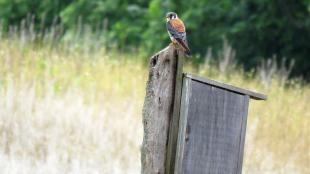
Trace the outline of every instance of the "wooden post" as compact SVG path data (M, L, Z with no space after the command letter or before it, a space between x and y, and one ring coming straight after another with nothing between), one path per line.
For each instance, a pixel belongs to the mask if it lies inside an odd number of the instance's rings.
M172 45L170 45L153 56L151 58L149 66L149 75L146 90L146 95L143 110L143 118L144 134L141 152L142 174L164 174L167 169L166 168L167 163L171 163L174 159L166 158L168 152L172 153L173 149L168 150L167 145L170 144L176 144L176 136L171 139L175 139L175 142L168 141L169 134L177 134L177 132L172 131L170 127L177 127L178 124L174 122L172 124L172 120L178 120L178 114L175 113L179 111L182 79L182 60L183 54Z

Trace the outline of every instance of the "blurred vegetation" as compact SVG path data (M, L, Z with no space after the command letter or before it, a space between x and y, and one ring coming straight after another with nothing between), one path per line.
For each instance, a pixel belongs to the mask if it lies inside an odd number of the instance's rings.
M282 62L286 56L284 65L288 67L294 59L295 65L292 71L293 76L303 76L310 81L310 63L309 59L310 51L310 0L300 0L296 1L290 0L224 0L220 1L212 0L197 0L193 1L179 0L108 0L0 0L0 19L4 31L18 30L24 25L32 25L33 29L44 31L51 26L60 26L56 32L60 35L59 39L64 39L73 32L82 32L80 26L85 24L89 26L88 30L92 31L99 30L103 31L101 37L107 44L103 44L108 47L115 47L124 50L141 48L150 54L168 44L169 39L165 30L164 14L168 11L176 11L186 24L190 46L201 62L208 49L212 47L211 53L217 54L221 47L223 38L229 40L236 52L236 58L239 64L243 65L245 69L251 70L265 59L275 56L278 62Z
M31 29L11 33L6 37L0 37L0 165L1 173L17 174L24 173L69 173L136 174L140 172L140 149L143 135L142 122L142 108L145 95L145 86L148 75L148 70L143 58L150 57L139 53L135 54L121 53L117 50L107 50L101 41L94 39L99 33L86 32L73 35L54 46L53 28L49 28L52 33L46 32L40 45L34 38L39 37L40 33L31 33ZM284 69L270 59L258 68L259 73L246 72L236 65L235 52L228 42L224 42L223 50L217 55L207 54L204 63L197 65L187 59L185 70L187 71L248 89L255 89L268 95L268 100L263 102L254 100L250 103L244 158L243 173L250 174L272 173L277 174L309 174L310 120L310 85L296 79L288 80ZM215 64L212 60L218 60Z

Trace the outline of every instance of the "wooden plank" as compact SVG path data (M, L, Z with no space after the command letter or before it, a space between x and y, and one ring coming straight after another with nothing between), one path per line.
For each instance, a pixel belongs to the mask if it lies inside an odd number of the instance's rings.
M182 87L183 73L183 61L184 55L183 51L177 50L177 53L175 58L177 62L175 83L174 97L173 110L172 117L170 122L169 131L168 143L167 147L166 166L166 174L173 174L175 162L175 158L177 142L179 125L180 108L181 102Z
M244 152L245 137L246 133L247 119L248 108L249 104L249 100L250 100L249 96L245 96L243 107L244 111L243 110L242 120L243 118L242 123L242 130L240 136L241 136L240 140L239 157L237 173L238 172L237 174L241 174L242 172L242 168Z
M185 74L185 76L194 80L204 83L221 88L232 91L238 93L250 96L251 99L260 100L267 100L267 96L263 94L248 90L237 87L227 84L213 80L206 78L200 77L196 75L190 74Z
M186 131L187 119L188 109L189 99L191 95L191 79L187 78L184 76L183 76L182 95L181 102L180 115L179 126L179 130L177 142L177 150L176 154L174 174L181 174L182 170L182 166L184 150L185 141L186 135Z
M215 173L220 174L237 173L241 172L242 161L240 164L240 159L241 151L243 151L242 143L245 129L244 128L244 116L246 116L245 102L248 102L248 96L233 92L222 88L197 81L189 77L190 81L186 80L186 86L187 95L182 96L180 130L179 135L175 174L189 174L193 173L198 174Z

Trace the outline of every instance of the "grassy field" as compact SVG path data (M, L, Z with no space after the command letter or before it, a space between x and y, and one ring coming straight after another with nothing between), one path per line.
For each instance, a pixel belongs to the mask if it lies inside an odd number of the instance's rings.
M142 59L146 54L135 55L109 52L99 46L95 48L77 44L70 46L63 44L55 48L48 44L31 44L19 38L0 39L0 169L0 173L77 173L136 174L140 172L140 148L142 141L142 127L141 114L145 92L145 85L148 72L147 65ZM310 173L310 86L304 84L299 80L288 82L289 86L284 86L279 77L275 75L268 87L264 84L259 76L252 73L246 73L234 66L224 67L209 63L198 66L187 61L185 71L195 73L242 87L268 93L268 102L252 101L250 105L247 132L243 173L253 174L264 173L292 173L303 174Z

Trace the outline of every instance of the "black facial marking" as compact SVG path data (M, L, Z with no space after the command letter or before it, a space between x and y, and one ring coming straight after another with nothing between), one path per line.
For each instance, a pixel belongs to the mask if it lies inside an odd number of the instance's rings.
M176 17L176 13L172 12L168 12L166 15L166 17L171 19Z

